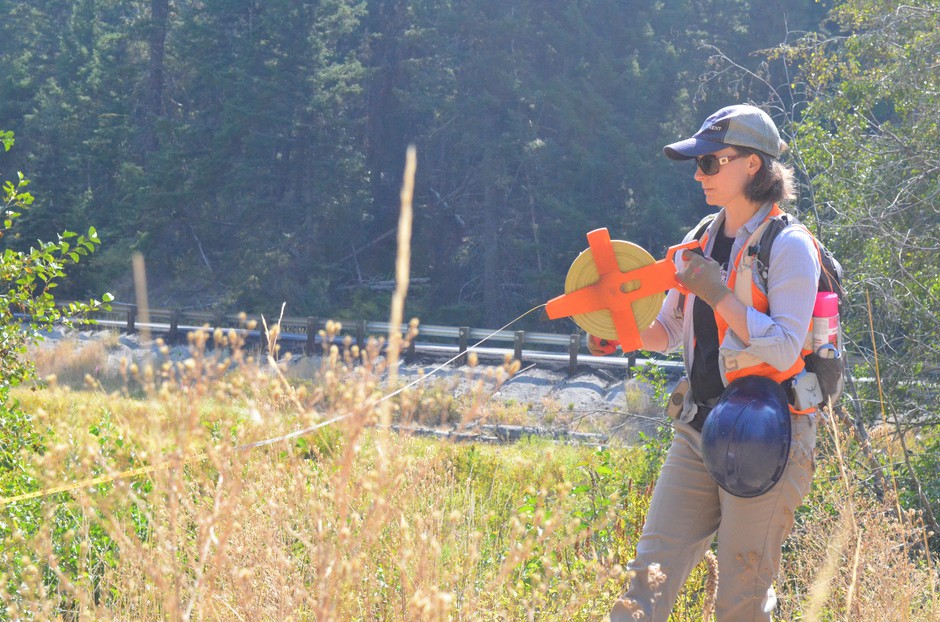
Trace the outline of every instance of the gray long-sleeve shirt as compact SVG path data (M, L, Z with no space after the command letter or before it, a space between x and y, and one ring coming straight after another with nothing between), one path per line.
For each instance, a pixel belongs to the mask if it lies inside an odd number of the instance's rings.
M783 229L776 238L771 249L767 282L763 282L756 269L753 274L756 287L766 294L769 305L769 313L765 314L753 308L747 309L748 346L729 328L721 344L722 351L738 351L747 352L780 370L785 370L792 366L800 355L809 330L821 268L817 249L811 235L801 226L792 225ZM680 302L679 292L674 289L669 291L657 319L663 326L668 337L668 351L673 351L681 346L687 376L691 367L694 341L691 307L693 295L689 295L685 303L686 313L677 312ZM765 219L774 205L766 204L742 227L737 231L731 253L732 263L750 236ZM725 213L723 208L708 228L708 239L705 255L710 254L717 228L723 226ZM680 420L687 422L694 417L696 410L693 397L687 392ZM678 270L683 268L682 253L677 253L675 260ZM682 242L691 241L694 237L693 229Z

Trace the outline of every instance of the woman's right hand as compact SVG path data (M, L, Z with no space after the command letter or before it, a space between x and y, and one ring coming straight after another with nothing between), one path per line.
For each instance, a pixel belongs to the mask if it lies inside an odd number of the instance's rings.
M602 356L611 354L615 352L620 343L618 340L607 340L589 334L587 342L588 349L591 354L597 356Z

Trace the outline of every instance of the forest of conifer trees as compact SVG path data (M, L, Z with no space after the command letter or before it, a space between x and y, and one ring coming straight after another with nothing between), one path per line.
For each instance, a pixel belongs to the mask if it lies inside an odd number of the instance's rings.
M786 0L764 3L702 0L661 3L615 0L580 2L477 0L198 0L3 0L0 30L0 125L18 137L2 174L25 170L39 192L17 246L65 229L98 228L103 250L72 276L63 296L113 290L119 300L131 298L130 254L140 250L147 262L153 305L268 312L286 302L289 315L385 317L389 297L380 284L393 276L398 199L406 145L415 143L419 158L412 268L416 281L406 312L427 321L495 326L560 292L569 263L585 246L585 232L603 226L659 255L705 212L689 172L661 157L660 146L697 127L712 109L740 100L770 101L768 85L716 71L719 52L786 91L787 67L760 54L801 32L821 29L829 3Z

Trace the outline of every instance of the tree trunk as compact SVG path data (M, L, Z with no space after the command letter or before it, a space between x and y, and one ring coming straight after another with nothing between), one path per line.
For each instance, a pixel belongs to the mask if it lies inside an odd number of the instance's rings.
M149 70L145 110L143 122L143 146L144 158L150 153L158 150L159 142L156 135L155 121L163 115L164 62L169 6L169 0L151 0L151 20L149 36Z
M408 130L397 122L401 106L395 93L395 89L401 79L401 53L399 46L406 24L402 20L403 8L399 0L373 0L368 3L369 11L368 15L370 63L371 69L367 93L367 109L365 155L367 169L370 175L370 189L376 220L373 234L378 235L396 226L398 216L400 175L404 163L405 145L413 141L413 137L405 134Z
M501 325L502 315L502 306L500 302L499 273L499 207L497 203L497 196L495 168L491 151L487 148L483 156L482 175L482 182L484 187L483 210L482 248L483 258L483 289L484 319L485 326L494 328Z

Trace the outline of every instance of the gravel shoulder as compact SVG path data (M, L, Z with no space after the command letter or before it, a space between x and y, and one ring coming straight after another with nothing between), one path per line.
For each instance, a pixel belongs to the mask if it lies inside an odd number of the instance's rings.
M561 432L595 435L613 442L632 444L641 441L641 434L652 435L666 420L663 409L659 407L653 386L642 379L630 378L624 368L582 365L574 375L569 376L565 367L546 364L525 365L511 376L504 366L481 365L456 367L443 361L423 360L402 366L399 371L399 383L447 392L460 402L474 404L482 414L474 420L475 425L509 424L556 435ZM73 342L77 351L96 343L105 358L100 373L116 372L122 364L187 360L193 354L185 344L163 348L152 342L142 343L139 335L128 335L105 331L73 331L56 330L45 334L39 349L50 349L64 341ZM283 364L288 375L303 377L320 367L320 357L298 356ZM663 381L666 391L671 390L678 378L666 376ZM455 431L458 426L468 427L465 422L453 425Z

